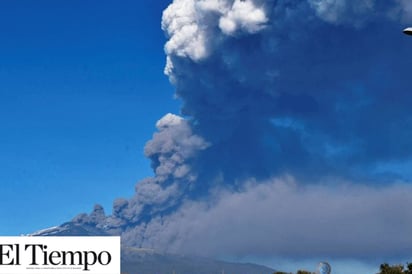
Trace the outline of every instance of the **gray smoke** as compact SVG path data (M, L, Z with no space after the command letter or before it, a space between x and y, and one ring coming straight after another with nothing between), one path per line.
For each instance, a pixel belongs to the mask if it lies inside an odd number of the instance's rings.
M410 197L412 189L401 165L411 159L412 116L409 110L412 102L408 73L412 64L409 57L410 47L399 33L399 23L410 18L412 11L409 1L290 0L175 0L163 13L162 27L169 39L165 46L167 57L165 72L176 89L176 96L182 100L182 117L169 113L157 123L158 131L146 145L145 154L151 161L155 176L140 181L132 198L115 200L112 215L102 217L101 210L74 220L79 223L94 223L109 233L121 235L125 244L175 252L198 253L205 255L245 255L249 254L298 257L302 258L326 255L342 258L404 255L411 251L412 216L406 209L411 207ZM384 174L382 166L389 164L399 167Z

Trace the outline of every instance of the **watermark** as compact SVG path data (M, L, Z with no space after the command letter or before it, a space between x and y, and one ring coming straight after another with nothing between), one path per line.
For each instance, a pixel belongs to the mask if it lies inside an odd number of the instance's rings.
M120 237L0 237L0 273L5 274L120 274Z

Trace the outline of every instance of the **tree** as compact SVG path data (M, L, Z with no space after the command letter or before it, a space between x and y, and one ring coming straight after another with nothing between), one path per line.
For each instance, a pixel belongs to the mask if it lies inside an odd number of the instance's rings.
M299 271L295 274L313 274L315 273L303 270L297 270ZM273 274L293 274L291 273L283 272L279 271L278 271Z
M310 272L305 270L298 270L297 274L311 274L314 272Z
M380 265L380 272L377 274L404 274L409 272L404 272L404 266L402 265L394 265L390 266L389 264L385 263Z
M412 274L412 263L407 263L407 270L404 270L404 273L407 274Z

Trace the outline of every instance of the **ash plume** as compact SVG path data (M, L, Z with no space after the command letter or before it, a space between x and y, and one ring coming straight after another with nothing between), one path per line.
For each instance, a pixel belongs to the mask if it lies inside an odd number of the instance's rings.
M411 15L410 3L406 1L361 0L174 0L163 13L162 28L168 37L165 47L167 58L165 72L176 89L176 96L183 102L181 116L168 114L157 122L157 131L146 145L144 154L151 160L154 176L137 182L135 195L129 199L119 199L114 202L112 215L102 217L102 209L75 219L77 224L91 223L111 234L120 234L127 245L177 252L211 255L238 255L257 254L273 256L308 257L327 255L340 258L404 255L411 251L412 215L406 210L412 206L409 198L412 191L404 164L411 160L412 144L412 123L409 73L412 63L410 56L411 45L399 33L399 24Z

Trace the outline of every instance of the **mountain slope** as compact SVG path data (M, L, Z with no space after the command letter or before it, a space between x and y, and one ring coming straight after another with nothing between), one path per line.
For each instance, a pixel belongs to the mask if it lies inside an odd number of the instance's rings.
M129 247L122 247L121 266L122 273L133 274L215 274L225 273L226 274L270 274L276 272L273 269L260 265L245 263L231 263L212 259L193 256L185 256L158 252L150 249L146 249ZM80 225L74 222L68 222L58 226L44 229L31 234L29 236L103 236L108 235L106 232L95 227L86 225Z
M122 273L135 274L186 274L218 274L222 273L229 274L270 274L276 272L273 269L260 265L245 263L232 263L216 260L191 256L186 256L158 253L147 249L123 248L122 257Z

